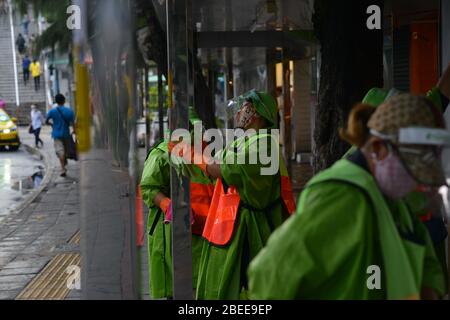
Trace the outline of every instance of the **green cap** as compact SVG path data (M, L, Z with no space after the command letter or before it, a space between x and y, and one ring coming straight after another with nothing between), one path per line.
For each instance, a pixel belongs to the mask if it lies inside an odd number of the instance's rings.
M366 95L363 100L362 102L373 106L376 107L380 106L380 105L390 98L398 95L402 93L402 92L394 88L390 89L389 91L384 89L378 88L372 88Z
M377 107L382 104L385 100L388 94L388 91L383 89L377 88L372 88L366 95L362 101L364 104L368 104Z

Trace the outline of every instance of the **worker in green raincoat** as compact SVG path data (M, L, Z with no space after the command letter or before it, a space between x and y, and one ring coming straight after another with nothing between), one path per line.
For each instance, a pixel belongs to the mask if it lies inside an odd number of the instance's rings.
M401 199L416 187L417 183L436 186L445 184L445 177L442 167L438 145L447 143L448 132L438 127L428 99L403 94L392 98L376 109L369 105L359 105L351 112L347 129L340 134L350 143L358 147L357 151L316 176L308 183L300 198L296 214L271 235L267 245L252 262L249 268L249 296L253 299L409 299L434 298L444 293L443 273L435 254L429 234L424 226Z
M179 175L187 176L191 182L191 207L195 210L206 206L209 207L208 192L212 197L212 181L198 168L194 166L187 166L181 162L173 163L170 159L168 151L168 141L162 141L155 145L150 151L146 160L141 181L142 196L145 203L150 209L147 224L150 289L150 294L153 299L169 298L173 297L172 254L171 215L170 184L170 167L174 167ZM195 290L198 268L203 242L201 234L192 234L193 285ZM190 107L190 122L192 126L200 120ZM194 221L193 230L196 225ZM203 201L207 203L198 203Z
M197 164L208 176L219 179L213 197L213 203L216 197L232 197L225 201L220 200L219 208L209 213L203 235L205 239L200 263L197 287L197 299L243 299L248 286L246 272L248 264L264 246L271 233L286 220L290 212L296 210L287 171L279 152L279 139L272 135L269 129L277 127L277 105L273 97L264 92L251 91L236 100L239 109L236 116L236 127L247 130L248 135L239 137L219 153L220 163L205 163ZM243 156L248 159L260 153L264 147L273 163L263 163L260 156L254 163L245 162L238 164L237 158ZM280 164L272 172L270 167L276 163ZM216 215L221 209L224 215ZM220 208L224 203L228 208ZM235 190L233 195L229 190Z
M420 191L417 190L410 193L404 199L411 211L418 215L427 228L430 234L432 240L439 260L444 271L445 279L445 283L448 284L448 271L446 252L446 239L448 235L447 228L442 217L442 200L436 188L434 190ZM450 63L446 70L436 86L429 91L426 96L436 107L441 114L445 113L450 101ZM363 100L364 103L377 107L390 98L401 93L397 89L386 90L379 88L372 88L366 95ZM343 157L347 157L355 151L357 147L352 147Z

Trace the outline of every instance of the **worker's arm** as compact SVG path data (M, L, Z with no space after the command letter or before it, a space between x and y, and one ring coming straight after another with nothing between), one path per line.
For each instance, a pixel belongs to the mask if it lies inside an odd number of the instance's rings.
M161 192L158 192L154 198L153 201L154 204L159 207L165 212L167 209L169 203L170 205L170 200L166 195Z
M148 207L153 207L155 206L161 208L162 200L167 197L166 194L170 194L170 168L167 157L163 151L155 147L150 153L145 163L140 184L142 192L142 198Z

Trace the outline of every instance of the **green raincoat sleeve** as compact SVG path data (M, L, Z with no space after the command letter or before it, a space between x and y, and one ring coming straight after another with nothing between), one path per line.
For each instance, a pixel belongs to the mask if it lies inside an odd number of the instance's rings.
M271 235L267 245L251 263L248 271L249 281L249 295L251 299L373 299L382 298L384 294L382 290L367 290L367 268L372 265L381 265L380 253L369 249L377 247L374 241L373 216L364 193L352 185L336 182L330 182L312 186L303 192L296 214Z
M153 149L145 163L144 169L141 180L141 184L142 196L144 201L149 208L154 207L153 200L157 193L161 192L168 197L170 196L170 169L168 159L162 150L158 149Z

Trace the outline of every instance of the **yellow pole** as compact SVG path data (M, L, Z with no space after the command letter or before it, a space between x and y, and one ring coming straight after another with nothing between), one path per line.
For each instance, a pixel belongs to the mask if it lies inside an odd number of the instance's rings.
M79 62L78 56L75 49L74 57L75 55L75 70L76 92L76 109L77 113L76 130L78 145L78 151L81 153L90 151L91 145L91 115L89 93L89 76L87 66Z

